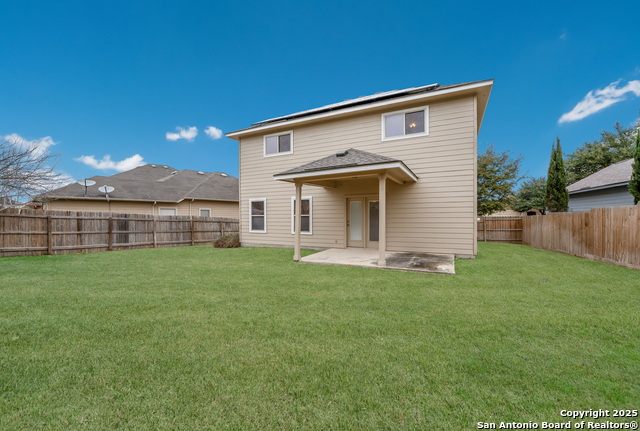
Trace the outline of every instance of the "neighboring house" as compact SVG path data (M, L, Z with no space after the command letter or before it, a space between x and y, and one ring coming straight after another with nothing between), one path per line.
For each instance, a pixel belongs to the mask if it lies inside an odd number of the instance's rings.
M144 214L155 215L178 215L238 218L239 213L238 196L238 179L229 175L218 172L211 173L199 171L187 170L178 171L168 166L147 164L128 171L110 176L96 176L88 179L96 183L87 187L74 183L41 195L38 200L44 203L44 208L50 210L61 210ZM106 195L98 189L106 185L115 189Z
M512 209L509 209L497 212L488 215L491 217L513 217L526 216L543 215L540 211L536 209L531 209L527 211L522 212L518 212Z
M453 85L431 85L376 94L260 122L226 135L239 141L240 153L240 210L241 241L243 245L294 247L294 259L299 260L299 246L312 249L366 247L379 249L379 263L384 265L384 251L428 252L470 257L476 256L476 178L477 138L493 83L489 80Z
M24 206L25 204L8 197L0 197L0 209L9 208L20 208Z
M567 187L569 194L569 212L582 211L586 211L596 207L603 207L626 206L634 204L633 197L628 188L632 173L633 158L609 166Z
M494 217L503 217L520 216L527 215L527 212L518 212L514 210L510 209L506 209L506 210L495 212L487 216Z

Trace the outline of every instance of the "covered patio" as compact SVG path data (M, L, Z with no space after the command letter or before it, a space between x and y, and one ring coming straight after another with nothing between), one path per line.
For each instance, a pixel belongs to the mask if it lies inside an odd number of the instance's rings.
M339 180L347 180L378 179L378 207L377 249L355 248L368 256L372 253L377 253L377 267L387 267L387 228L386 224L387 204L387 179L401 185L418 181L418 177L400 160L351 148L286 171L274 175L274 180L295 183L294 252L294 261L301 261L300 253L301 243L302 191L303 185L308 185L329 188L336 188ZM338 257L340 253L332 255L334 259Z

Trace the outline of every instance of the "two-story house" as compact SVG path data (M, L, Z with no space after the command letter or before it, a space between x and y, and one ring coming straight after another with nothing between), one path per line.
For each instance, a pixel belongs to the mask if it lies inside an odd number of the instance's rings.
M453 254L459 257L473 257L477 254L476 237L476 183L477 137L493 84L492 80L450 85L431 85L375 94L259 122L226 135L239 141L240 161L240 231L242 245L250 246L294 247L294 260L300 260L300 248L318 249L355 247L374 248L379 251L379 265L385 265L385 251L397 251Z

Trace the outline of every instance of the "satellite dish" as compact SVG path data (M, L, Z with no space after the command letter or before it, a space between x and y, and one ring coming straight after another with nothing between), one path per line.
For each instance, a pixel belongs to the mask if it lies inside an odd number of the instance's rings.
M105 185L104 185L98 188L98 189L100 192L105 194L107 198L109 197L109 193L113 192L116 189L113 187Z
M87 194L87 187L90 186L94 185L97 183L93 180L88 179L84 179L82 180L78 180L77 183L83 186L84 186L84 195L86 198Z

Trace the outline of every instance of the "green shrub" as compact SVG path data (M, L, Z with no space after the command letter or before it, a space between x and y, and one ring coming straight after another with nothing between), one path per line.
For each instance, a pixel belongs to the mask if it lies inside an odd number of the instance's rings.
M215 240L213 246L216 248L236 248L241 246L240 240L238 234L228 234L223 236L222 236Z

